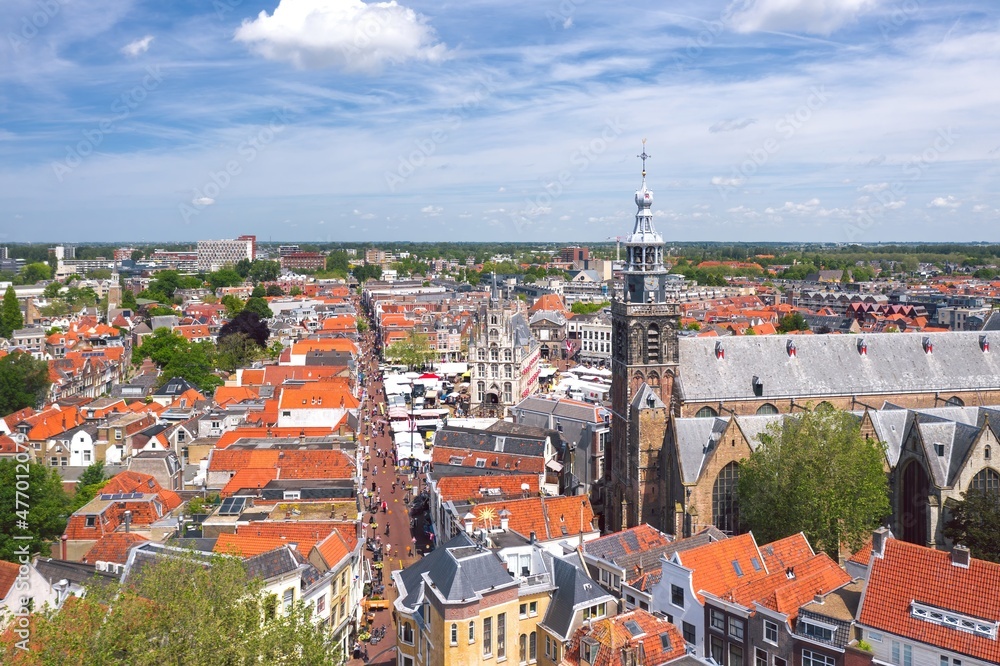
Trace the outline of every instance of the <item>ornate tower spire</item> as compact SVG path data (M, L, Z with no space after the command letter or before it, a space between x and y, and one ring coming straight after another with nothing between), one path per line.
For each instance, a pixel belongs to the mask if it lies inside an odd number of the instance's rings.
M649 190L646 184L646 161L651 157L646 152L644 138L642 153L637 156L642 160L642 182L635 194L635 201L638 209L633 233L626 239L627 261L626 273L660 273L664 271L663 262L663 238L656 231L653 224L653 214L651 209L653 202L653 192Z

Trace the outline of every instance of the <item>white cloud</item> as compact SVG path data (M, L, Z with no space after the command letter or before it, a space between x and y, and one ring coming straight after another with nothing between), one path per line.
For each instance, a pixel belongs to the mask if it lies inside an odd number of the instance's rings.
M859 15L876 7L879 0L758 0L752 3L747 3L743 0L734 0L730 7L740 5L747 7L733 14L732 25L737 32L745 33L759 31L786 31L825 35L829 35L841 27L855 20Z
M889 188L889 184L884 182L880 183L867 184L858 188L858 191L868 193L875 193L883 191Z
M438 41L436 34L424 17L392 0L388 2L366 3L359 0L281 0L272 15L262 11L255 20L245 20L235 35L235 39L248 45L252 50L266 59L287 62L299 68L335 67L349 71L376 72L389 64L397 64L412 60L438 62L448 56L446 46Z
M147 52L151 44L155 38L151 35L147 35L142 38L134 41L122 47L121 52L126 56L134 58Z
M208 197L198 197L191 202L196 206L210 206L215 203L215 199Z
M421 208L421 212L427 216L431 216L431 217L440 215L444 211L443 207L437 206L429 205Z
M498 192L502 193L506 191L506 188L502 186L500 188L499 186Z
M931 200L926 206L930 208L949 208L953 209L961 206L962 202L951 195L946 196L948 197L937 197Z
M786 213L801 214L810 213L814 212L820 203L819 199L813 198L803 203L785 202L783 206L779 208L770 207L765 209L765 213L770 214Z
M884 206L886 209L893 210L899 209L905 206L906 204L905 200L896 200L898 201L893 201L886 204Z
M745 179L737 177L728 178L715 176L717 177L712 177L710 182L712 185L719 186L737 187L743 184Z
M711 133L726 132L739 130L757 122L755 118L747 118L743 119L729 119L717 122L710 126L708 131Z

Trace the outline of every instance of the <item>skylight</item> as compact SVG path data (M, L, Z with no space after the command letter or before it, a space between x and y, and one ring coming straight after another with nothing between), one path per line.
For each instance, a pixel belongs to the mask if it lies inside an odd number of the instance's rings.
M732 565L737 576L741 578L744 574L740 565L737 560L733 560Z
M638 623L633 620L628 620L623 625L630 633L632 637L636 637L644 633Z

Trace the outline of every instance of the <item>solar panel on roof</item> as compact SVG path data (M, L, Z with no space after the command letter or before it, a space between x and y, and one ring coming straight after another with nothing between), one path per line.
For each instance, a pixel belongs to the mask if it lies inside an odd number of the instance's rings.
M220 505L219 515L239 515L245 507L247 498L243 497L231 497L223 500L221 507Z

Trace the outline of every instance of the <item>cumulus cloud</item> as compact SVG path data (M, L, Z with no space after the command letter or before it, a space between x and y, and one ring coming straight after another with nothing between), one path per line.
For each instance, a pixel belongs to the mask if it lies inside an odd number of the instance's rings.
M431 217L440 215L443 211L443 207L431 205L428 205L420 209L422 213L427 216L431 216Z
M787 213L800 214L811 213L816 210L820 203L819 199L813 198L803 203L785 202L783 206L779 208L770 207L765 210L765 213L770 214Z
M889 184L884 182L880 183L867 184L858 188L858 191L868 193L875 193L883 191L889 188Z
M208 197L200 197L193 199L192 203L197 206L209 206L215 204L215 199Z
M845 25L852 22L860 15L877 7L879 0L760 0L750 3L740 0L735 0L731 6L741 5L741 9L732 14L732 25L737 32L746 33L760 31L785 31L824 35L829 35Z
M939 208L954 209L961 206L962 202L951 195L946 196L948 197L937 197L931 200L927 205L930 208Z
M717 177L712 177L710 182L712 185L719 186L737 187L743 184L744 178L734 177L729 178L716 176Z
M142 38L134 41L122 47L121 52L126 56L134 58L147 52L155 37L151 35L147 35Z
M281 0L272 15L262 11L255 20L245 20L235 35L235 39L266 59L290 63L299 68L317 68L334 67L349 71L378 72L386 66L414 60L418 61L437 62L447 57L447 49L423 16L395 1L366 3L361 0Z
M708 131L711 133L728 132L735 131L742 129L757 122L755 118L746 118L744 119L729 119L717 122L710 126Z

